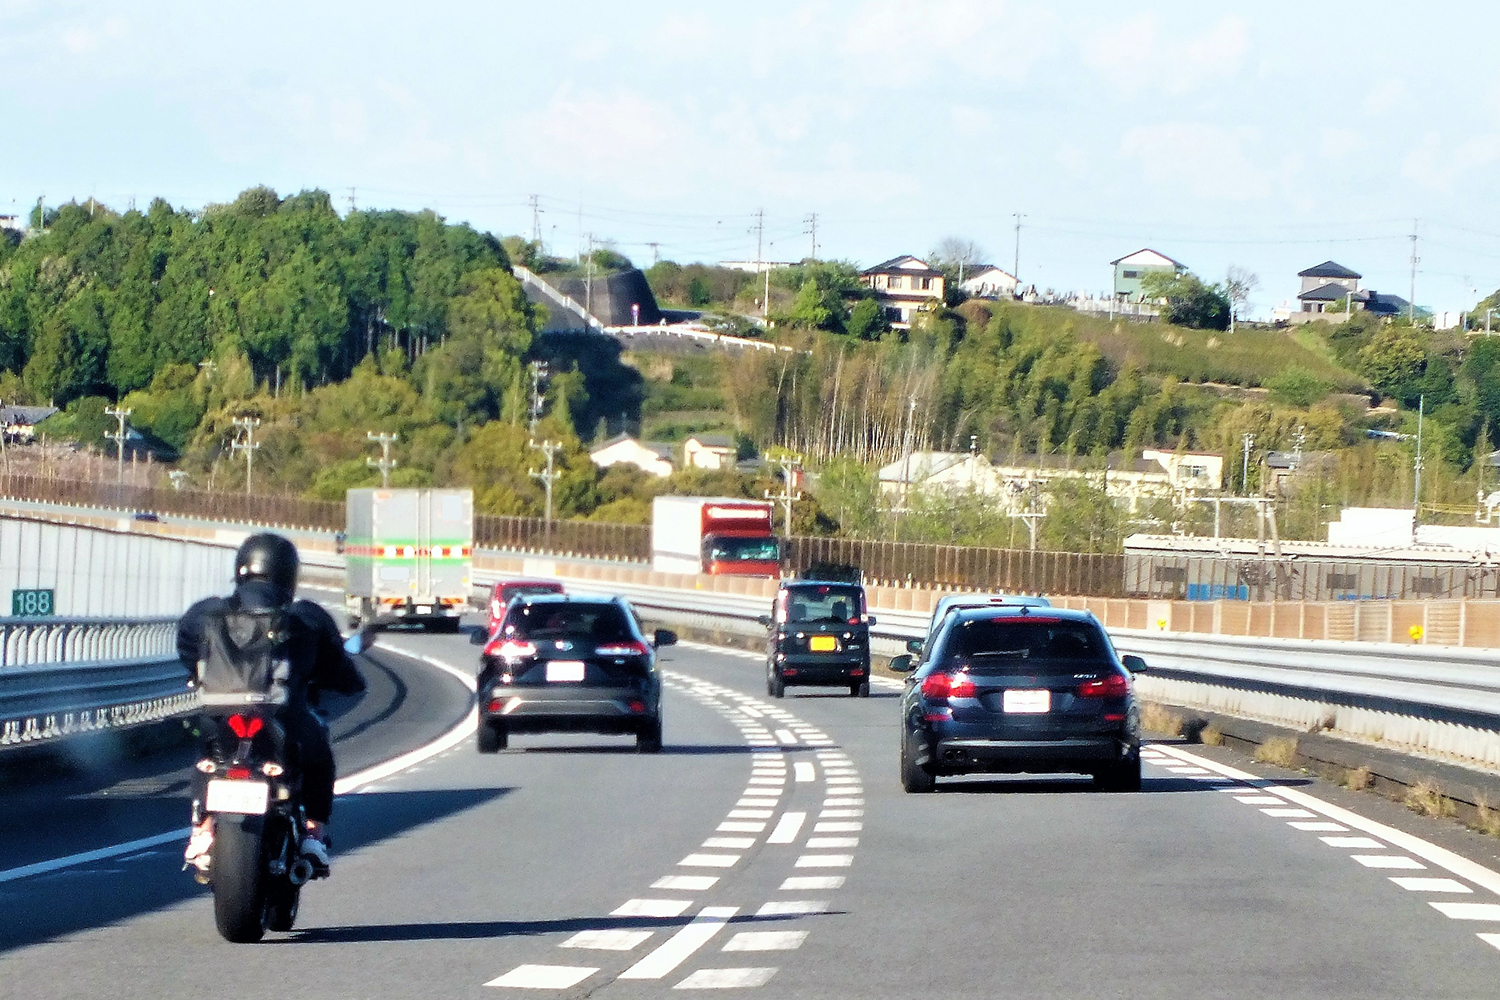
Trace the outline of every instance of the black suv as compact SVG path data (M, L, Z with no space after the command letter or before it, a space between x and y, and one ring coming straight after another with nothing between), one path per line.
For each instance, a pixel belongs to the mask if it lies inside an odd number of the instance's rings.
M640 752L659 752L662 746L661 682L655 664L656 648L676 643L676 634L661 628L647 641L633 611L624 600L536 594L517 597L483 650L478 680L479 718L477 741L479 753L494 753L506 746L510 733L583 732L636 735Z
M938 776L990 772L1080 772L1092 775L1097 788L1120 791L1138 791L1141 783L1139 710L1133 694L1131 671L1142 672L1146 665L1138 656L1126 656L1122 662L1098 621L1088 612L1022 606L974 608L952 612L938 629L919 668L909 654L893 658L891 670L910 673L902 700L901 781L907 792L931 792Z
M865 589L858 583L811 580L787 580L780 585L771 615L759 619L768 629L767 654L767 690L772 697L783 698L787 685L829 686L847 686L853 696L868 697L870 669L869 628L875 619L867 614Z

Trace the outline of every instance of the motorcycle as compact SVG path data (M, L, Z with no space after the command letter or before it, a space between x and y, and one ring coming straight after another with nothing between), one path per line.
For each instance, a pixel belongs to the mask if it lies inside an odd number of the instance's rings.
M193 825L212 819L213 836L207 864L196 869L195 878L212 886L216 927L229 942L252 943L261 940L266 931L290 932L297 917L301 887L318 874L312 862L300 852L307 825L301 801L301 783L286 733L269 709L262 711L246 709L223 716L205 717L206 753L196 766L206 778L194 803Z

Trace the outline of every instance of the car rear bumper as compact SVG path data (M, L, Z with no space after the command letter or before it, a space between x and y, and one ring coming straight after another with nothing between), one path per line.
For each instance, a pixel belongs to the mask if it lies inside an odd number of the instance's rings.
M579 731L584 732L631 732L659 715L658 697L633 689L593 688L550 689L544 688L498 687L481 704L481 721L501 725L513 732Z
M862 651L855 653L842 653L824 655L806 654L789 654L775 664L776 671L786 685L840 685L865 681L869 676L869 661Z
M1040 773L1081 770L1126 759L1138 750L1138 744L1125 733L1052 739L994 739L970 737L942 737L926 742L925 753L919 754L919 762L942 773L987 772L1033 772Z

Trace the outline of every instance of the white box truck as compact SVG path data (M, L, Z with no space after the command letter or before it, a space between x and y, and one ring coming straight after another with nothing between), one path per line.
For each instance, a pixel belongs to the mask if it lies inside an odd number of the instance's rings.
M447 631L456 631L471 596L473 541L473 501L470 489L404 488L349 489L346 499L346 529L344 547L346 563L346 602L352 627L414 621Z
M653 500L652 534L653 570L670 573L780 577L780 544L773 531L773 506L767 502L732 498L661 496Z

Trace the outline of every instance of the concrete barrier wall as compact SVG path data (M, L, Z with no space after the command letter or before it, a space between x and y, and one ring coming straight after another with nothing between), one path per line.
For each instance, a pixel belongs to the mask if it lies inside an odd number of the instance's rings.
M0 518L0 617L11 614L12 592L18 589L52 589L55 617L141 618L177 615L201 597L225 591L233 579L233 547L139 532L78 525L56 524L35 520Z

